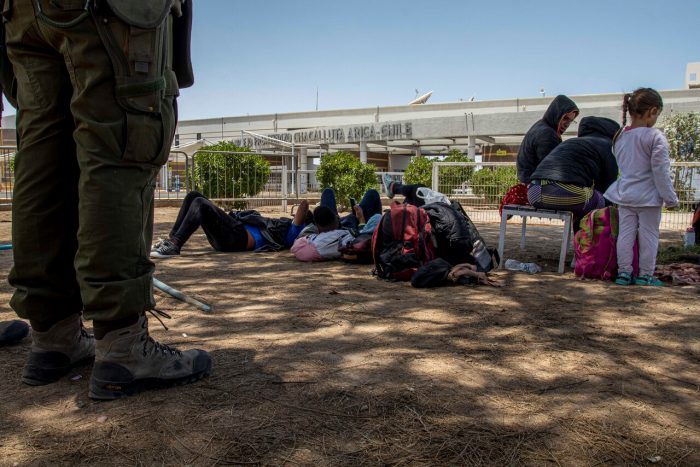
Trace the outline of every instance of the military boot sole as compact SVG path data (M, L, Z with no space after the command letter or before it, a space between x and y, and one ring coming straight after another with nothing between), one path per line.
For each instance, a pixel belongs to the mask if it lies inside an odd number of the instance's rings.
M59 380L74 368L92 363L94 360L94 355L89 356L73 362L64 354L57 352L44 352L38 353L32 352L24 368L22 378L23 383L33 386L39 386L53 383Z
M195 370L191 373L181 377L169 379L155 378L130 379L131 375L124 366L107 363L100 363L95 365L90 381L89 392L89 398L96 400L112 400L135 395L147 390L164 389L196 382L208 376L211 371L211 360L206 353L195 359ZM115 376L108 379L100 376L110 373Z

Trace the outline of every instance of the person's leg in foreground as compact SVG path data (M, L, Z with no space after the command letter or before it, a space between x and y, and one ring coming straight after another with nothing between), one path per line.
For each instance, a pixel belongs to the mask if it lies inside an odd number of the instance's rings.
M13 240L14 266L8 279L16 289L10 303L19 316L29 319L33 328L31 351L23 375L23 382L34 385L52 383L77 365L95 359L90 382L90 398L113 399L154 387L163 387L195 381L210 373L211 363L208 353L198 350L182 352L160 344L149 337L145 311L153 309L152 276L154 265L147 259L152 236L154 181L160 165L166 161L175 125L174 100L178 88L170 71L156 68L164 51L161 45L124 56L122 40L126 40L130 28L114 18L84 15L82 9L66 10L49 1L39 0L44 14L52 20L72 23L61 28L39 18L35 2L13 2L6 26L7 50L17 76L19 108L17 126L19 146L16 158L16 180L13 204ZM87 319L93 319L96 340L82 329L81 310ZM148 87L152 92L143 94L145 81L157 82L165 77L166 87ZM109 52L99 36L98 26L107 37L114 33ZM118 85L114 69L123 75ZM114 67L109 54L116 56ZM135 74L134 66L145 74ZM143 61L129 62L134 56Z

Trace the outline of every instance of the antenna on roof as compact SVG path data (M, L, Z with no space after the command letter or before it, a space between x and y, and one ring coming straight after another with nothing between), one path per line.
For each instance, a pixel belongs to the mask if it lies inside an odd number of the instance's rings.
M429 92L415 99L407 104L409 105L424 104L429 100L432 95L433 91L429 91Z

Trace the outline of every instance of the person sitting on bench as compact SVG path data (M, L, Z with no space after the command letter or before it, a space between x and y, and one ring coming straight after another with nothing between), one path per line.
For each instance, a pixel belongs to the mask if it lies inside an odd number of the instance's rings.
M201 226L211 246L217 251L225 252L252 251L278 251L291 246L298 235L304 229L309 208L308 201L303 200L293 219L285 218L267 218L252 210L226 212L200 193L192 190L185 198L174 224L167 239L161 240L153 245L150 256L154 258L166 258L179 255L182 247L196 230Z
M569 211L573 212L572 223L574 233L580 229L579 222L588 212L605 206L605 200L602 194L617 178L618 168L612 149L612 139L620 127L614 120L601 117L586 117L581 120L578 130L578 137L567 140L556 147L537 167L531 176L531 182L528 187L528 199L531 205L537 208Z

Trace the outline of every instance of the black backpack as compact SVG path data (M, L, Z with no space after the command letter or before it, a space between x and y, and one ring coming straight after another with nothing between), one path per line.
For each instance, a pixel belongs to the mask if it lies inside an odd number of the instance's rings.
M487 272L498 265L497 253L495 249L487 247L480 233L459 202L453 200L450 205L440 202L428 204L423 207L428 214L432 228L433 234L437 243L437 256L444 259L452 265L467 263L478 265L480 271ZM491 257L491 262L485 267L480 266L477 260L473 255L475 244L480 241Z

